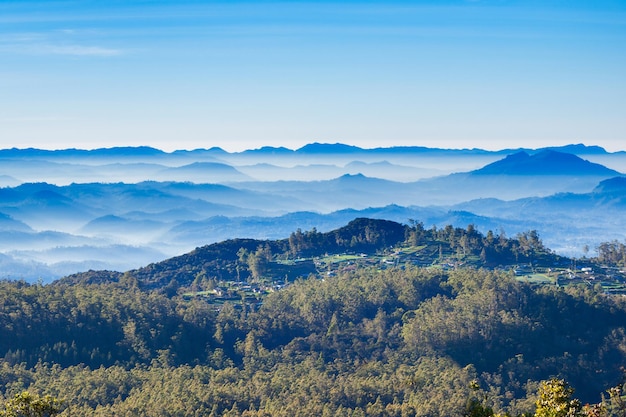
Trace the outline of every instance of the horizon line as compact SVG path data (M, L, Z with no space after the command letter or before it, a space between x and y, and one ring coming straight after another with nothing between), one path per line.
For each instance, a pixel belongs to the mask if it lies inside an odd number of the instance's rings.
M398 149L416 149L466 152L479 152L496 153L512 151L531 150L535 151L545 149L555 149L573 147L579 147L599 150L608 153L617 153L626 152L626 150L622 149L614 151L608 151L603 146L597 145L588 145L584 143L571 143L564 145L550 145L536 148L526 147L491 149L480 148L476 147L470 148L435 147L419 145L395 145L380 147L364 147L342 142L311 142L297 148L289 148L285 146L277 146L265 145L261 147L230 151L220 146L214 146L206 148L199 147L195 148L188 147L175 149L170 151L155 146L147 145L137 145L81 148L75 147L58 148L30 146L26 147L12 147L0 148L0 152L7 151L39 151L52 152L75 151L89 152L119 150L124 149L146 149L155 150L165 154L172 154L186 152L209 151L219 151L231 154L243 154L241 153L269 150L281 150L295 153L312 146L336 147L351 148L357 151L361 150L370 152L372 151Z

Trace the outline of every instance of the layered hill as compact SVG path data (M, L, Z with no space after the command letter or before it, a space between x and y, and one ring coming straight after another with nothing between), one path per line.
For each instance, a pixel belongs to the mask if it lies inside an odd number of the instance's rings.
M158 289L174 296L179 288L201 288L210 281L243 281L263 278L272 281L293 280L321 272L312 259L335 255L357 255L362 258L379 254L397 254L403 246L412 246L415 253L411 258L411 263L425 265L445 263L452 259L464 259L463 264L470 262L476 267L511 264L530 259L553 266L559 264L567 265L570 261L550 252L535 234L522 234L531 237L527 249L516 251L523 246L516 238L497 237L497 242L488 239L471 225L464 228L458 228L448 225L442 229L425 229L420 222L412 226L383 219L357 218L346 225L324 233L315 230L303 231L299 229L286 238L274 240L262 239L231 239L199 247L188 253L126 272L126 276L133 277L143 289ZM83 282L94 283L110 281L115 282L122 278L123 274L106 271L99 273L91 271L84 274L75 274L60 280L58 284Z
M621 154L610 154L598 148L578 145L553 149L501 151L424 149L419 147L364 149L338 144L312 144L302 149L263 148L247 152L229 153L217 148L167 153L150 148L80 151L0 150L1 168L16 178L27 175L35 179L71 176L74 180L64 185L38 181L0 189L0 213L4 214L0 247L7 260L0 263L6 277L21 276L16 265L29 263L29 280L57 278L59 270L69 274L76 265L89 268L107 266L124 270L184 253L194 248L230 238L279 239L298 229L328 232L357 217L374 217L406 223L410 217L431 225L476 225L482 230L505 230L510 234L537 228L554 248L571 253L599 242L603 230L609 238L623 239L621 219L612 209L620 203L619 190L610 195L603 188L593 191L601 182L619 176L617 171L580 157L601 157L619 161ZM457 173L412 181L411 178L430 172L445 173L453 165ZM171 177L178 181L154 181ZM138 254L134 261L126 253ZM110 258L127 261L110 263ZM567 228L565 219L575 225Z
M472 171L472 175L483 175L544 176L548 175L569 176L613 176L620 175L620 173L599 164L590 162L570 153L559 152L554 150L543 150L533 154L522 151L507 156L503 159L490 164L480 169Z

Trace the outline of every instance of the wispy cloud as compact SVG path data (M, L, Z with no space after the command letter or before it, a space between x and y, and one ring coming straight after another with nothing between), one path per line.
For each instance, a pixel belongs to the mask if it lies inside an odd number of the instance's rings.
M57 55L93 57L110 57L124 54L122 50L97 46L70 44L54 44L37 42L35 43L19 42L21 43L0 43L0 51L7 53L34 55Z
M0 38L0 51L6 53L28 55L59 55L72 56L95 57L109 57L121 55L125 52L120 49L90 44L79 38L74 30L63 30L50 33L40 33L34 32L3 34Z
M96 46L74 45L38 45L35 49L38 53L43 54L63 55L80 56L108 57L120 55L123 53L121 50Z

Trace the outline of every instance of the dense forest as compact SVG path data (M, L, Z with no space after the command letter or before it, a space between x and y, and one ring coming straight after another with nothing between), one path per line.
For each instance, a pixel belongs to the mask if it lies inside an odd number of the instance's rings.
M0 281L0 397L7 407L0 414L10 416L12 407L25 403L52 407L45 413L66 416L479 416L505 415L577 416L625 415L622 388L626 358L626 300L590 285L538 286L516 280L512 273L497 269L463 267L448 269L416 266L360 267L331 276L296 278L292 284L266 295L258 308L227 302L217 309L200 297L184 296L200 271L209 272L206 260L184 263L182 258L128 273L90 272L45 285L11 281ZM443 240L450 231L425 230L418 224L383 233L384 223L364 223L355 240L336 233L331 236L362 251L382 238L385 246L410 241L416 245L429 233L440 233ZM252 276L248 257L259 249L258 241L229 241L230 257L234 275L246 263L245 273ZM538 259L548 253L534 233L528 233L523 244L493 236L492 250L517 244L526 248L517 255ZM465 250L481 253L488 238L469 228L454 232L460 242L469 240ZM307 250L307 239L323 239L326 234L296 232L293 239L301 239L297 257ZM164 272L179 264L178 287L172 288ZM273 258L294 250L286 239L282 253L266 241ZM211 247L204 247L189 255L197 258ZM160 279L149 279L148 271L157 271ZM463 256L461 249L449 247Z

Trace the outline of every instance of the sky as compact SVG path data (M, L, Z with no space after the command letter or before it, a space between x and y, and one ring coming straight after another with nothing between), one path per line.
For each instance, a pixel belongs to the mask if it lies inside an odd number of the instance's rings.
M620 0L329 1L193 1L141 0L0 1L0 148L92 148L147 145L166 150L221 147L232 152L274 145L295 149L312 142L349 144L364 147L413 146L496 149L553 146L575 143L604 146L609 151L626 150L626 1Z

